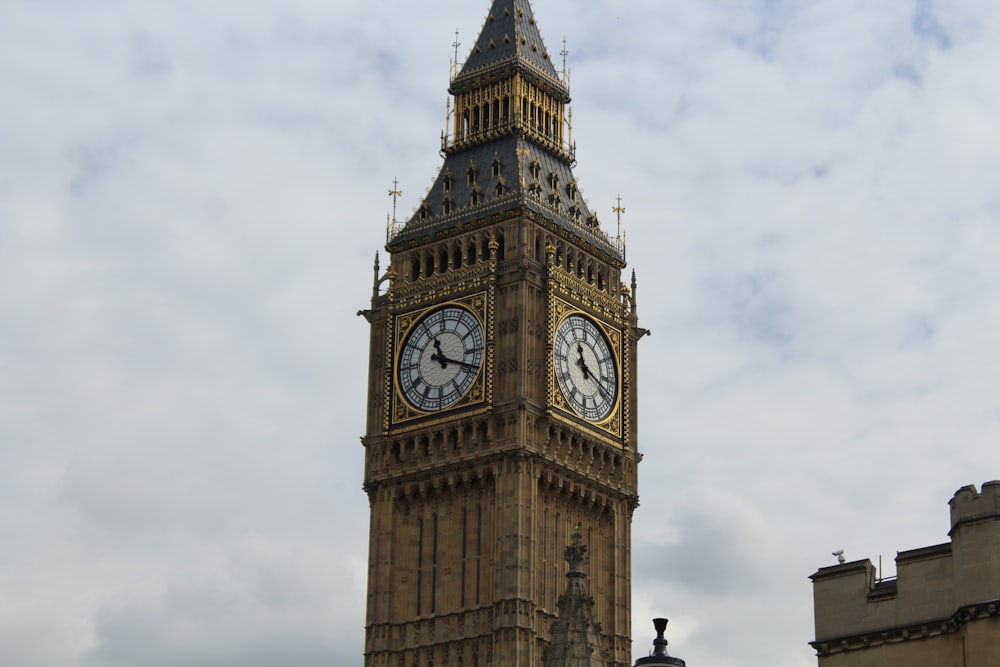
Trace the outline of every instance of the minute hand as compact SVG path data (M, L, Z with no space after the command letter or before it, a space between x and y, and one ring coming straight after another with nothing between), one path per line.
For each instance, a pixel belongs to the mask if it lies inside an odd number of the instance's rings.
M611 389L604 386L603 382L607 378L600 378L596 382L598 390L605 398L609 400L613 398L613 393Z
M475 370L479 368L477 365L472 363L456 360L445 357L441 355L440 360L446 363L453 363L463 367Z

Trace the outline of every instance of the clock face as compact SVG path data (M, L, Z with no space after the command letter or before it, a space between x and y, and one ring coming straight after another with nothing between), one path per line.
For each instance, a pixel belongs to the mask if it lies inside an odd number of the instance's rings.
M463 307L447 306L430 313L418 321L407 334L399 356L398 377L399 385L406 400L416 409L429 412L444 409L456 403L467 393L480 373L484 356L484 343L483 328L477 317Z
M565 397L576 412L589 421L597 422L606 419L615 407L618 389L617 373L614 355L606 338L594 322L580 315L570 315L564 319L557 329L554 352L558 382Z

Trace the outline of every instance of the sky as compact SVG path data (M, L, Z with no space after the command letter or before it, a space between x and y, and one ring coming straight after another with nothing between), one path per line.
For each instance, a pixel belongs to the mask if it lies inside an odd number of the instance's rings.
M17 667L228 667L361 665L369 503L361 490L368 326L356 311L369 306L373 256L382 251L395 177L401 191L398 218L408 218L437 173L455 31L463 61L489 9L487 0L370 3L359 0L0 0L0 657ZM832 551L877 563L891 576L895 552L948 541L948 500L959 487L1000 478L1000 6L990 0L592 0L532 0L538 24L559 69L565 37L581 191L611 233L619 193L642 325L654 333L640 342L640 505L633 520L633 645L636 658L651 649L653 615L669 617L670 651L694 666L814 666L810 573L836 562Z

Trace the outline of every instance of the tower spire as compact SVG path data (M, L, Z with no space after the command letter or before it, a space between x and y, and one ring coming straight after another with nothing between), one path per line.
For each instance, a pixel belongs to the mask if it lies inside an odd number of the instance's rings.
M572 543L565 548L565 559L569 564L566 587L558 601L558 614L551 627L551 644L546 648L543 660L544 667L605 667L607 662L600 640L600 625L595 621L593 611L594 602L589 591L588 578L584 567L588 562L588 546L583 543L579 524L575 524L571 537Z
M572 171L575 165L569 90L566 39L561 50L563 77L558 73L540 33L529 0L492 0L490 9L463 65L457 66L460 43L456 32L449 93L452 97L446 106L446 127L440 140L445 163L413 216L398 229L394 223L389 245L390 252L425 236L453 232L457 220L468 210L484 215L520 208L534 211L622 267L624 263L621 238L608 236L582 196Z
M539 30L529 0L493 0L482 29L456 79L456 83L473 78L500 74L512 66L523 71L530 71L537 77L542 77L546 84L556 87L563 96L567 93L557 73Z

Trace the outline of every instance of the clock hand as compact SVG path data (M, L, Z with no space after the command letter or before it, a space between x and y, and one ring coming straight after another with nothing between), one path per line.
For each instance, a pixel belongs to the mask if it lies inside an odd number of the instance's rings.
M604 398L609 400L613 397L610 390L601 383L608 378L602 378L590 370L584 359L582 345L578 344L577 351L579 355L577 363L581 368L583 372L584 379L589 380L593 379L596 385L597 389Z
M436 352L431 355L431 360L436 361L440 363L442 369L447 368L447 362L449 361L446 356L443 355L441 351L441 345L439 340L436 337L434 340L434 345Z
M441 345L438 339L434 339L434 345L436 352L431 355L431 359L441 364L441 368L447 368L447 364L451 363L474 370L478 370L478 366L474 364L449 358L441 352Z
M589 379L592 375L584 359L583 354L582 345L578 344L577 349L579 356L577 363L581 368L583 372L584 379Z
M598 380L597 387L600 393L607 399L611 399L612 395L610 389L606 388L602 382Z

